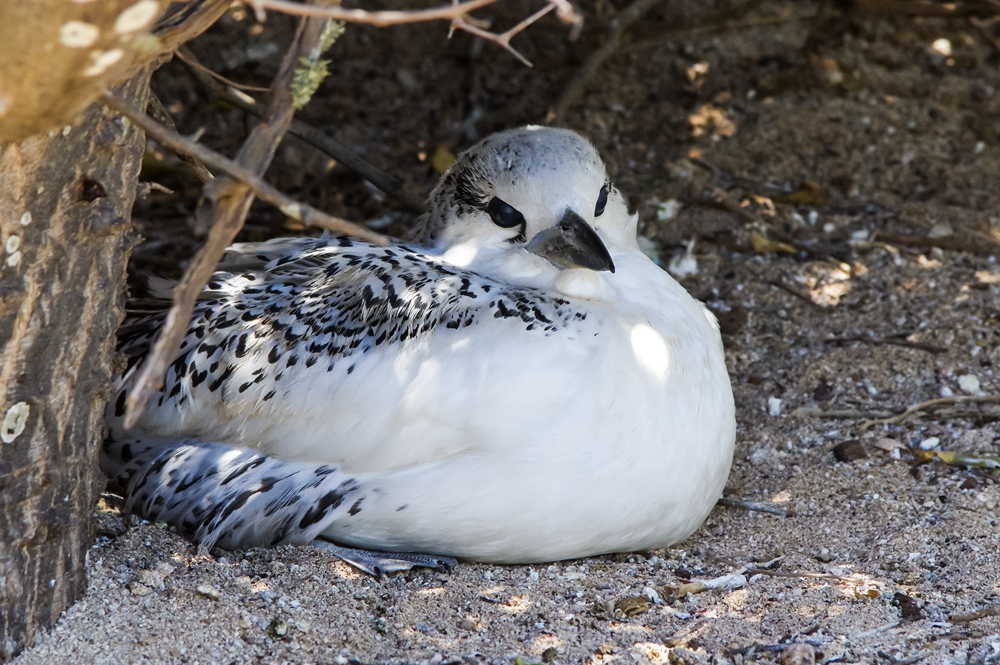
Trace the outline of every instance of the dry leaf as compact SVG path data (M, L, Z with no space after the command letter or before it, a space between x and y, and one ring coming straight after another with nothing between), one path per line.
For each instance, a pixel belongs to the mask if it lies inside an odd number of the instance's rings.
M443 146L439 146L435 151L431 158L431 163L433 167L437 172L442 173L446 172L454 163L456 160L456 155L447 148Z
M770 240L767 237L755 231L751 233L751 244L754 251L759 254L770 253L783 252L795 254L797 250L793 247L785 243Z

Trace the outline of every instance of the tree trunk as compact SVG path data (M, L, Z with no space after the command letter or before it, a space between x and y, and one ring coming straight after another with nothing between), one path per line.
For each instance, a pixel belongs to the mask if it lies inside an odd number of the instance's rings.
M132 245L130 217L145 140L143 132L97 103L84 111L78 124L0 147L0 355L0 618L0 662L11 657L54 623L64 608L84 592L86 555L93 541L92 511L105 481L98 469L97 456L104 434L103 409L111 393L115 331L121 319L127 255ZM118 88L115 94L135 107L145 108L151 65Z

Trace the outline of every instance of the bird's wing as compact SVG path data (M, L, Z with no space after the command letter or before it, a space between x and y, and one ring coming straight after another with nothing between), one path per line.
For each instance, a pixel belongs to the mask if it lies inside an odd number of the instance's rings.
M179 354L168 370L164 388L151 402L151 411L204 408L250 398L256 405L273 399L298 373L343 370L350 374L352 362L384 345L404 344L443 329L458 329L485 320L506 319L540 335L553 334L582 314L567 301L529 288L509 286L456 267L405 245L380 247L346 238L317 239L301 238L233 246L200 297ZM167 299L136 301L119 333L119 348L130 358L130 369L124 377L109 417L113 427L124 411L125 396L137 363L147 354L170 303Z

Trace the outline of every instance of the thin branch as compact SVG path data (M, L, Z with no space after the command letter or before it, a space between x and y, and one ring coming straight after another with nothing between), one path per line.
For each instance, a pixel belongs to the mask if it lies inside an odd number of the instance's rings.
M564 89L561 95L546 117L546 122L551 122L564 116L570 107L574 105L583 94L591 79L607 59L617 52L626 31L663 0L634 0L612 20L608 36L604 44L590 55Z
M948 18L973 17L984 18L1000 14L1000 7L989 0L971 1L958 3L922 2L911 0L867 0L854 5L864 13L887 16L902 16L936 18Z
M722 497L717 501L717 505L777 515L783 517L796 516L795 512L772 506L763 503L750 501L727 497Z
M879 230L876 236L877 240L893 245L903 245L915 247L936 247L946 250L960 251L982 256L995 256L1000 255L1000 243L995 239L983 234L973 233L956 234L935 238L911 234L893 234Z
M457 16L451 21L452 30L459 29L501 46L513 55L528 67L533 67L532 63L510 45L510 40L529 26L553 10L557 9L557 5L553 1L549 4L502 34L496 34L480 28L473 24L464 16Z
M216 170L248 185L257 197L275 206L290 218L307 225L325 229L336 233L356 236L374 244L385 245L389 242L386 237L362 226L340 218L334 217L307 204L299 202L276 189L250 170L204 146L194 142L166 128L109 94L102 96L103 103L132 121L163 146L183 154L192 156Z
M269 88L247 85L238 83L204 66L197 60L186 46L181 46L174 52L179 60L189 67L197 70L215 79L225 85L238 90L246 92L269 92Z
M996 616L1000 615L1000 604L994 604L983 609L964 615L952 615L948 620L953 624L965 624L979 619Z
M911 342L904 339L882 338L875 338L863 336L854 336L845 338L831 338L823 340L823 344L845 344L855 342L876 346L891 345L920 350L934 354L938 354L947 352L948 348L915 342Z
M1000 403L1000 395L960 395L933 399L918 403L897 416L881 419L867 421L861 424L860 428L863 432L873 426L898 423L921 411L943 405L952 405L966 403Z
M176 127L170 114L156 95L150 92L146 110L153 118L168 129L176 132ZM204 183L214 177L212 173L196 158L184 153L177 153L178 157L192 168L196 176Z
M175 357L185 334L197 298L214 271L225 250L234 240L242 227L257 191L267 191L267 187L255 189L246 179L235 180L228 177L212 179L203 189L204 199L196 214L210 220L207 240L193 259L174 291L172 304L150 353L145 358L127 395L124 424L127 429L135 425L153 394L161 389L166 370ZM260 179L271 162L281 140L291 123L295 109L291 89L295 73L301 59L308 57L321 41L327 20L308 18L301 21L271 86L271 101L266 119L255 127L241 147L235 162L261 185L267 185ZM309 218L313 211L289 199L290 204L282 208L285 213ZM146 129L163 130L132 109L132 120ZM105 96L103 101L121 112L120 103ZM363 229L364 235L374 238L379 236ZM316 0L321 6L336 0ZM216 169L223 162L215 162ZM271 194L281 194L275 190Z
M816 17L816 12L805 12L807 13L750 19L743 21L736 21L731 18L717 22L709 22L689 27L671 28L655 38L635 42L621 49L620 53L631 53L650 48L662 46L681 37L692 37L705 34L714 34L810 20Z
M817 309L823 311L829 312L832 308L814 301L810 296L787 284L782 281L776 279L766 280L767 284L774 286L798 298Z
M377 167L358 155L353 149L310 125L297 119L294 119L288 132L362 177L390 197L402 203L415 212L423 213L426 209L422 199L406 191L401 180ZM186 47L180 47L177 54L183 54L182 62L191 66L192 75L213 95L244 110L257 116L262 116L265 111L253 98L233 92L210 76L208 71Z
M330 19L347 22L367 24L379 27L439 20L450 20L477 9L493 4L499 0L469 0L455 4L420 10L404 10L370 11L358 9L347 9L340 7L327 7L303 4L289 0L243 0L258 12L268 9L287 14Z

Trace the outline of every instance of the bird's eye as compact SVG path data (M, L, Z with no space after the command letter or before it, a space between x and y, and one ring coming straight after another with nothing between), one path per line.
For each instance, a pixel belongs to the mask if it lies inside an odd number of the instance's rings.
M601 216L605 211L608 199L608 187L606 185L601 188L595 210L595 217Z
M492 220L498 226L504 228L513 228L525 223L523 215L517 210L499 198L495 197L489 201L486 209Z

